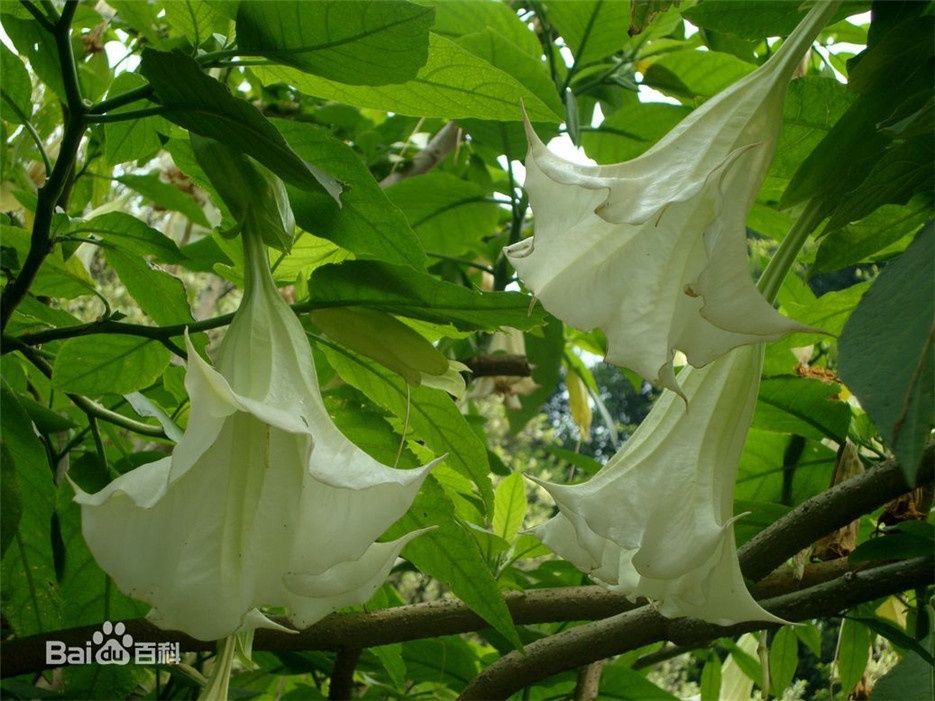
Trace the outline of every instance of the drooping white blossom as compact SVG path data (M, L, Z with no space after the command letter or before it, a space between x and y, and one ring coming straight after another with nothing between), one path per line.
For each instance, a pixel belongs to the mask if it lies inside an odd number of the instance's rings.
M83 533L95 558L123 592L153 606L150 617L159 627L180 630L203 640L220 639L239 631L278 626L261 609L282 606L295 627L306 628L337 608L364 603L381 584L402 548L418 531L386 544L374 541L406 512L433 463L416 470L397 470L377 462L345 438L329 417L320 395L309 343L298 319L277 292L260 235L244 229L246 279L244 299L220 347L214 369L200 357L189 341L185 384L192 402L188 425L171 456L126 473L94 495L75 489L82 508Z
M782 125L784 95L797 65L838 4L820 1L767 63L697 108L651 149L627 162L606 166L576 165L549 151L527 123L526 187L535 217L535 235L504 250L525 283L547 310L567 323L582 329L601 328L608 339L607 359L678 392L672 362L675 351L682 350L692 366L701 367L739 345L775 340L786 334L809 329L777 313L757 291L748 272L745 221L772 159Z
M626 593L633 599L646 596L667 617L692 616L722 625L751 620L780 621L759 606L750 594L740 573L733 529L733 490L743 446L756 403L763 355L762 346L747 345L733 350L702 369L688 368L678 376L688 402L666 391L621 450L588 482L570 486L540 482L559 506L559 513L533 531L548 547L608 588Z

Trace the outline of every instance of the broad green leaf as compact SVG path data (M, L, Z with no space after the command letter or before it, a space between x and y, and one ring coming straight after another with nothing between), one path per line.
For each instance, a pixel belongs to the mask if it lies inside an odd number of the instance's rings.
M664 54L649 67L645 74L643 83L690 103L698 102L697 98L709 98L754 71L756 67L732 55L717 52L679 51Z
M473 118L521 122L520 101L524 104L531 120L552 123L560 122L562 116L551 109L517 80L444 37L431 35L428 61L414 79L397 85L383 86L348 86L284 67L258 67L254 70L266 83L285 82L308 94L357 106L422 117Z
M123 212L109 212L86 221L72 220L68 225L67 230L69 234L99 234L107 244L127 254L140 257L153 256L156 260L168 263L178 263L186 259L175 242L163 233L147 225L139 219Z
M622 49L629 39L627 32L630 22L630 3L598 0L553 2L548 5L546 17L549 23L556 28L566 44L571 50L574 56L574 65L577 69L600 60Z
M873 701L905 701L921 693L931 698L935 698L935 667L914 652L910 652L892 669L875 684L873 692ZM923 643L929 652L935 651L935 634L929 634L928 638Z
M386 190L386 195L406 216L412 228L419 237L425 249L431 253L453 256L461 255L472 249L483 238L495 233L500 211L498 206L487 194L481 186L446 173L434 172L415 178L406 179Z
M162 209L181 212L193 223L210 229L210 225L201 207L190 194L182 191L176 187L161 180L157 173L145 175L132 174L117 177L116 180L130 188L157 205Z
M770 694L778 698L782 696L784 691L793 680L798 663L798 640L796 634L790 626L784 626L776 632L769 649L770 689Z
M3 408L0 417L3 444L15 458L16 478L22 493L22 516L2 563L4 613L16 635L23 636L61 628L61 605L52 550L51 527L55 496L52 471L43 446L34 432L29 418L18 402L17 396L5 381L0 386L0 398Z
M899 528L888 531L884 535L862 542L849 556L849 561L854 563L879 560L907 559L930 556L935 548L935 540L932 533L933 528L931 524L920 522L906 522L910 525L920 524L927 532L921 534L911 532L910 527L903 528L901 523Z
M659 140L690 112L689 108L659 103L642 103L635 101L629 102L606 118L594 131L582 130L581 141L589 156L601 164L619 163L639 156Z
M542 47L534 32L521 21L517 13L509 6L499 0L434 0L432 4L436 10L435 23L432 28L433 33L455 40L463 36L490 29L499 34L520 50L538 60L542 53Z
M391 644L368 648L369 651L375 655L389 676L396 688L401 689L404 687L406 674L406 666L402 656L402 643Z
M387 537L394 538L417 529L429 527L435 528L414 540L403 549L403 554L423 572L437 579L489 623L515 647L520 648L521 644L502 596L473 536L456 518L452 502L433 477L429 476L406 515L389 530Z
M837 398L840 388L837 384L829 384L816 379L793 376L764 379L761 384L753 423L753 427L784 433L795 433L820 440L826 437L842 443L847 434L851 413L849 405Z
M442 392L424 387L410 388L403 378L366 359L347 351L321 345L321 349L331 365L342 378L379 406L391 412L402 421L408 420L408 428L437 455L447 454L447 463L475 484L488 512L492 508L493 494L489 476L489 466L485 445L471 428L450 397Z
M62 344L53 364L53 388L67 392L96 396L108 393L124 394L145 388L157 380L168 365L170 357L168 350L159 343L150 339L124 335L106 335L91 337L80 337L69 339Z
M837 660L838 675L843 693L848 694L860 680L866 669L869 660L872 637L870 629L863 624L848 618L841 623Z
M863 182L845 196L826 226L826 230L833 230L851 222L859 220L883 205L890 204L906 204L916 193L925 193L931 210L931 193L935 187L935 159L931 150L932 137L930 133L909 139L886 151L872 168Z
M904 630L886 619L878 617L858 616L848 616L849 619L865 625L873 632L885 638L898 647L920 656L927 664L935 666L935 655L929 650L925 648L921 641L917 641ZM927 554L932 554L930 548ZM931 526L930 524L923 525Z
M203 72L197 62L181 53L166 53L144 48L139 69L153 87L156 99L165 108L164 116L171 121L202 136L213 138L254 158L289 183L310 191L323 190L336 199L342 190L340 184L324 171L303 161L289 146L274 126L250 103L233 95L228 88Z
M776 36L788 36L804 16L798 3L791 3L786 0L706 0L701 3L687 8L681 11L681 15L700 28L708 29L753 40ZM838 14L843 17L847 15L841 10Z
M185 0L181 2L177 1L164 3L165 20L173 29L187 38L192 45L196 47L200 46L212 37L212 33L216 31L223 34L228 34L227 28L228 20L218 10L214 3L203 0Z
M512 542L519 531L525 518L527 505L524 480L521 473L513 473L502 480L495 490L494 497L494 508L492 520L493 532L508 542Z
M160 9L154 5L136 0L113 0L110 4L117 12L117 22L126 24L132 33L142 35L148 44L158 49L170 48L173 42L166 37L166 33L160 19L156 18Z
M189 323L193 320L184 285L180 279L152 266L143 259L117 249L105 251L105 257L116 272L124 286L143 311L158 324L162 326Z
M935 281L931 269L931 261L935 259L935 227L929 224L898 259L886 266L853 312L842 333L839 342L839 372L898 458L908 483L914 485L922 451L930 433L935 405L935 320Z
M3 80L0 86L0 116L12 124L18 124L30 119L33 111L32 92L32 87L28 72L21 59L10 50L4 43L0 48L0 72L3 76Z
M553 81L538 55L530 56L493 29L488 28L481 31L461 36L457 41L458 45L514 78L556 113L560 113L564 109Z
M771 502L788 506L794 506L826 489L829 483L836 460L836 452L819 441L808 439L794 451L792 442L802 438L751 427L748 433L738 473L734 499L755 502ZM745 526L742 518L737 525L738 532Z
M298 226L313 235L330 240L360 258L374 258L390 263L423 267L425 256L418 238L412 231L403 214L394 207L357 153L325 129L305 123L277 120L276 125L292 147L301 157L322 167L350 186L342 195L340 208L331 198L289 187L289 196Z
M65 101L67 98L62 80L57 48L52 34L41 27L34 18L25 19L13 16L6 11L9 3L2 3L3 17L3 29L20 55L27 59L31 69L45 85L52 89L61 100ZM4 83L6 83L6 74L4 73Z
M463 638L456 636L444 636L427 639L410 641L403 643L403 657L410 677L417 682L446 685L453 689L463 689L480 672L477 660L477 655Z
M67 260L63 260L61 250L54 250L44 260L30 288L30 293L37 296L56 297L71 299L94 293L96 285L79 259L73 256ZM30 247L30 233L23 229L0 224L0 234L4 246L15 249L20 262L25 261Z
M830 232L822 238L815 260L815 267L820 271L833 271L867 260L881 259L896 246L902 244L903 251L921 227L931 216L931 204L926 197L918 197L906 206L884 205L860 221Z
M0 559L6 554L8 547L17 534L23 511L23 496L16 473L16 460L5 440L0 440Z
M608 665L602 670L600 684L600 699L628 701L636 699L643 701L675 701L679 698L655 684L638 671L619 665Z
M371 261L354 260L333 266L324 266L313 273L309 282L310 302L316 307L351 306L366 306L400 316L441 323L450 323L460 329L481 330L510 326L522 329L534 327L542 323L543 313L535 310L529 315L529 298L519 293L509 292L481 293L471 289L439 280L431 275L408 268Z
M277 63L282 63L325 78L354 85L379 85L404 82L413 78L426 61L428 52L428 31L434 20L433 8L398 0L318 0L312 3L290 0L273 3L246 0L240 3L237 16L237 47L245 54L261 55Z
M313 235L303 231L298 234L288 255L284 256L274 270L274 275L277 280L295 282L299 280L305 282L314 270L324 265L337 264L355 256L353 254L330 241Z
M162 146L158 133L167 131L167 125L162 118L154 116L109 122L103 124L104 136L104 155L106 163L111 166L129 161L144 160L156 154ZM116 76L108 92L111 98L147 84L137 73L124 72ZM139 109L139 105L131 104L108 112L108 114L117 114Z

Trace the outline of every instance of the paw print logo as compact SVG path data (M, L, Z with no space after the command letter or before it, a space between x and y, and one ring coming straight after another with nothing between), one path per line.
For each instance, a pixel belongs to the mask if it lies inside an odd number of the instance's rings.
M103 665L110 665L114 664L121 665L127 664L131 659L130 649L133 645L133 637L127 632L123 622L118 622L114 624L109 621L105 621L101 631L96 631L92 637L92 641L98 648L95 654L94 658L97 663Z

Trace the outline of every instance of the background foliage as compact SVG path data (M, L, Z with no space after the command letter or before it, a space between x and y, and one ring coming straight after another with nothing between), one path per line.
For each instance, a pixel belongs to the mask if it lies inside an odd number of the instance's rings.
M764 380L736 489L744 570L760 587L787 619L805 622L741 639L744 630L665 621L597 588L522 530L550 516L552 506L521 474L571 482L594 472L644 416L657 392L634 375L595 363L605 347L601 334L567 328L531 303L500 250L533 232L519 165L526 151L519 101L545 141L561 132L600 164L638 156L695 107L760 64L799 20L799 3L782 1L354 1L2 2L0 56L2 341L2 492L3 694L9 698L190 698L197 694L196 671L211 667L211 647L183 638L186 667L76 667L44 672L42 636L83 644L104 620L128 620L138 640L164 635L139 620L147 608L119 593L86 550L68 476L89 491L167 452L187 419L182 334L187 327L199 351L209 350L235 309L243 267L234 222L194 155L189 136L212 137L258 160L286 182L298 226L294 242L269 241L276 278L309 332L328 408L346 435L381 461L407 468L447 452L408 514L385 537L429 525L437 527L405 548L406 560L362 612L340 612L302 636L258 635L254 660L231 683L237 698L481 698L483 693L520 698L749 698L756 684L778 698L860 697L899 658L900 664L877 683L874 698L931 698L931 450L924 454L933 412L933 26L929 2L847 2L789 89L779 152L747 223L754 276L798 217L813 217L816 229L779 296L783 311L832 335L796 336L768 346ZM372 355L381 338L339 337L323 311L368 310L399 319L452 359L471 365L467 397L459 401ZM862 491L829 490L846 441L859 449ZM524 347L505 343L502 327L521 331ZM332 176L343 185L340 209L328 195Z

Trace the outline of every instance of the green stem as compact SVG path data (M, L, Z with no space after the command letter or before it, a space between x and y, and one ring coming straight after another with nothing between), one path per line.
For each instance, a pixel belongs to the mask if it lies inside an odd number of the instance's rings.
M155 107L110 114L98 114L88 115L87 120L90 123L112 123L124 121L133 121L153 116L159 116L167 112L164 107L158 106Z
M24 128L33 140L42 159L45 169L46 177L50 177L52 170L52 165L41 139L38 133L27 117L5 92L2 96L3 99L19 118Z
M757 284L758 289L770 303L774 302L786 276L790 270L799 252L811 233L817 226L823 218L819 201L811 200L783 240L764 271Z
M155 93L151 85L145 85L104 101L100 102L88 109L88 115L99 115L134 102L150 98Z

